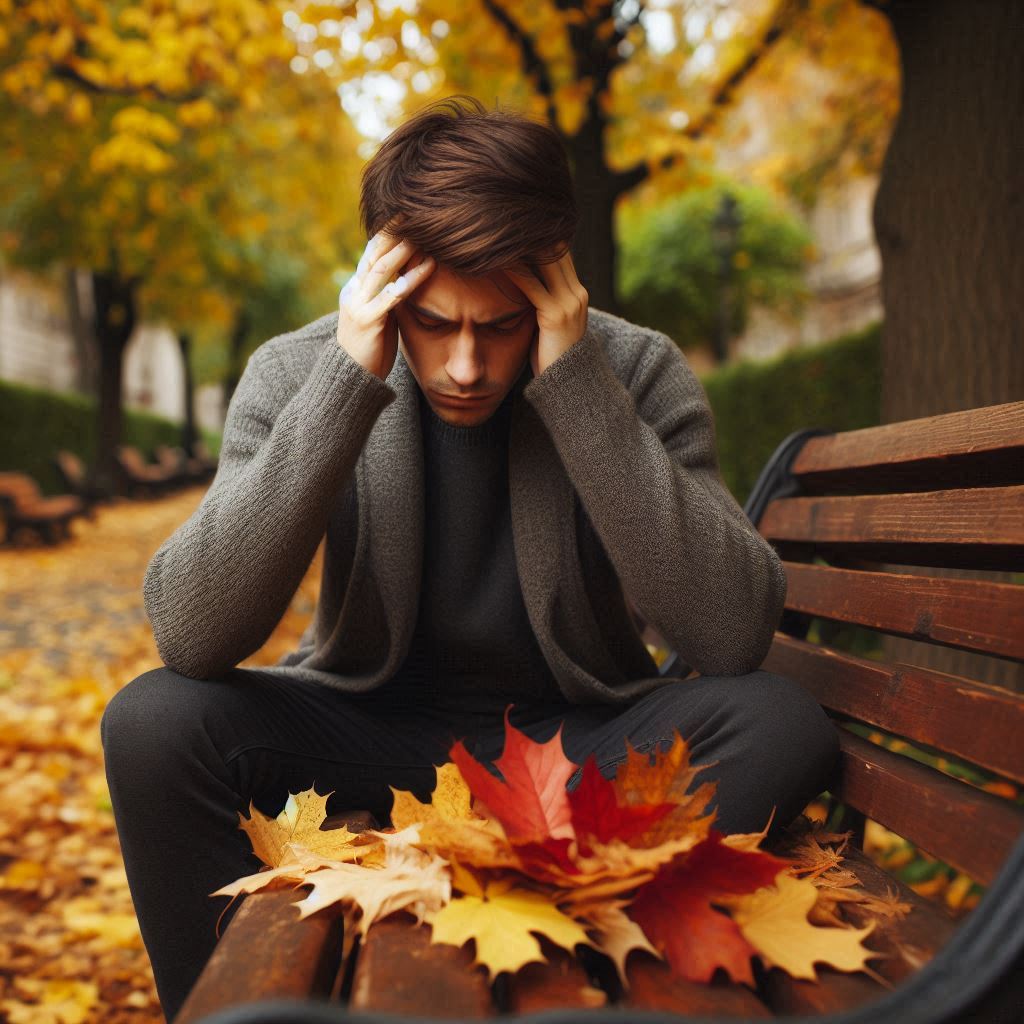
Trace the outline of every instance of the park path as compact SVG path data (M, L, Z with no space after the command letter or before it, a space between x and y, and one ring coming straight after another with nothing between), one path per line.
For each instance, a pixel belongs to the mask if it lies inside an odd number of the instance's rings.
M195 510L205 490L192 487L161 499L119 502L97 509L96 521L78 520L72 525L73 538L50 548L22 531L15 546L0 547L0 805L5 809L0 818L0 1019L11 1024L146 1024L163 1020L127 886L105 779L98 723L108 700L127 682L161 663L143 607L141 586L147 563L160 544ZM285 616L265 646L242 665L270 664L295 646L314 610L321 556L319 552Z

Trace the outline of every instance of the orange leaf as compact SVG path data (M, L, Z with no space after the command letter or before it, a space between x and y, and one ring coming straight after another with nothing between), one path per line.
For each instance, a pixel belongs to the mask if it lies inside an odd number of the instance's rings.
M689 747L684 737L676 730L674 743L667 751L653 750L653 764L650 752L637 752L626 739L627 758L617 768L613 785L619 804L623 806L655 806L666 802L676 805L668 814L652 822L646 830L628 841L634 846L655 846L687 832L706 834L716 816L715 810L705 816L701 814L714 795L718 783L708 781L698 786L694 792L688 792L698 772L717 763L693 766L689 764Z

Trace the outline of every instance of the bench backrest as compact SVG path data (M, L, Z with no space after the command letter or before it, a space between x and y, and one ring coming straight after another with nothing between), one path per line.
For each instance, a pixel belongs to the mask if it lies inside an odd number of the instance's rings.
M80 484L85 483L87 475L86 466L80 457L74 452L65 449L61 449L56 452L55 461L63 472L68 480Z
M118 456L123 465L133 470L145 470L153 467L136 447L127 445L122 445L118 447Z
M1024 568L1024 401L844 432L804 431L786 438L763 473L748 504L748 514L784 560L788 578L786 610L764 668L796 679L813 693L838 724L861 723L894 734L927 755L949 755L992 774L988 785L965 781L941 759L933 766L883 747L861 731L841 728L843 762L836 797L986 885L992 880L1024 828L1024 813L1015 786L1024 783L1024 696L1007 688L930 669L858 654L828 644L828 625L837 623L1022 662L1024 651L1024 575L1014 583L984 578L983 569L1020 574ZM807 638L814 622L824 626L825 643ZM977 571L973 574L940 575L947 569Z
M41 499L42 495L39 486L35 480L26 474L17 472L0 472L0 499L12 504L21 504L28 505Z
M157 460L157 464L165 468L176 470L180 467L183 460L184 454L183 450L164 444L160 444L153 450Z

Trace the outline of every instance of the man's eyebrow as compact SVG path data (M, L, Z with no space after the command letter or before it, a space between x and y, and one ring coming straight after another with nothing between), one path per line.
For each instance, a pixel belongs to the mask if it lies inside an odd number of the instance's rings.
M516 318L533 307L529 305L520 308L501 315L493 320L478 324L474 321L474 326L493 326ZM446 323L454 323L438 313L434 312L408 299L405 304L421 316Z

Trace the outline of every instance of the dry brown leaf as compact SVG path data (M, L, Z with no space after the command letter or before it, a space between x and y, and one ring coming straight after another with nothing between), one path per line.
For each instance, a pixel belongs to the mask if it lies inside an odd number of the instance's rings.
M305 899L296 903L303 918L333 904L345 901L357 905L362 913L356 921L356 930L363 936L374 921L398 910L409 910L422 922L425 913L442 908L451 899L451 880L446 859L425 852L408 843L387 842L385 846L385 858L382 867L369 869L361 865L342 863L306 875L302 882L313 885L313 889Z

